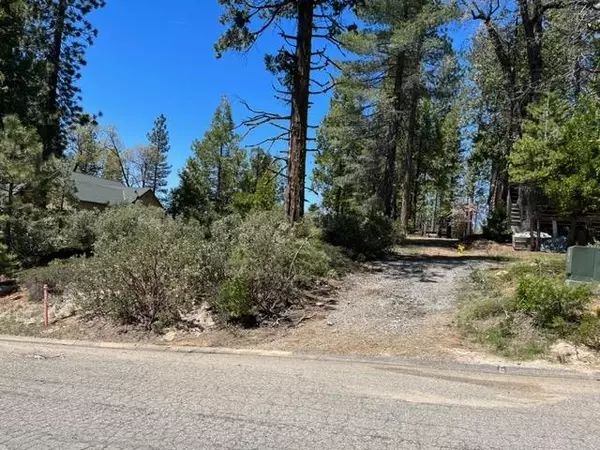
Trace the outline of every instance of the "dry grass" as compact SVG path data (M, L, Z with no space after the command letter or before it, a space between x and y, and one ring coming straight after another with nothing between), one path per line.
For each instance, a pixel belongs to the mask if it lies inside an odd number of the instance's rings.
M28 296L20 291L11 295L0 298L0 333L14 335L36 335L40 333L43 328L42 309L41 304L30 302Z
M409 236L402 244L397 246L394 250L395 253L408 256L439 257L474 258L493 261L504 262L514 262L537 263L540 261L545 264L549 264L554 266L560 265L563 270L565 266L565 254L544 253L527 251L517 251L513 249L511 244L501 244L491 241L480 239L468 245L464 245L464 250L459 252L460 241L456 239L432 238L425 238L418 236Z

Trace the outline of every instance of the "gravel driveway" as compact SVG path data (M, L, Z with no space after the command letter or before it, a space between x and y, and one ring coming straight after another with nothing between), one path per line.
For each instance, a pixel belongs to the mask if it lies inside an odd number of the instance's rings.
M484 264L480 259L455 256L399 256L369 264L361 271L347 276L330 304L326 305L323 320L311 320L274 343L273 347L295 350L318 351L334 354L397 355L419 358L451 358L453 351L463 345L454 323L457 294L464 280L475 266Z
M418 331L429 316L452 311L460 284L468 275L472 267L472 262L458 258L439 259L415 257L398 257L392 260L378 262L368 266L366 271L349 276L339 297L338 307L329 314L329 320L337 324L340 328L351 329L366 334L412 334Z

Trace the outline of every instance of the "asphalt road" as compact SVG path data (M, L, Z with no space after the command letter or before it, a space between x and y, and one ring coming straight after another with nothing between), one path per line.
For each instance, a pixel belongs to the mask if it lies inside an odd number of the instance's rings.
M476 369L455 370L407 364L396 365L371 362L312 360L266 356L185 353L91 348L5 342L0 339L0 449L332 449L600 449L600 383L597 376L585 375L573 377L484 373Z

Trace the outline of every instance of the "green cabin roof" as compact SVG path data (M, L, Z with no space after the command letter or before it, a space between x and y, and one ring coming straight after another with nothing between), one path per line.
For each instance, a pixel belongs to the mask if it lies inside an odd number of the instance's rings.
M140 197L151 190L148 188L136 188L128 187L116 181L107 180L92 176L74 172L72 178L75 184L76 191L75 195L80 202L84 202L107 205L129 204L133 203Z

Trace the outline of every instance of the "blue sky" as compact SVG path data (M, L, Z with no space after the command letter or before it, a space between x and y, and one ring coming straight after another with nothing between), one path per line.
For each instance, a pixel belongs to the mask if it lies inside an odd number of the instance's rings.
M173 170L169 181L171 186L177 185L177 172L189 155L192 140L201 138L209 126L214 111L223 95L228 96L233 103L235 120L240 122L248 113L239 102L241 98L257 109L288 112L274 97L272 75L265 70L263 57L265 53L276 51L281 46L276 35L265 35L248 54L226 53L220 60L215 57L213 46L223 30L219 22L220 8L216 0L172 0L168 2L141 0L108 0L106 8L93 13L91 20L100 32L94 45L89 49L81 83L85 109L90 113L103 112L102 123L116 126L126 146L144 144L155 118L161 113L166 115L171 141L171 151L169 157ZM311 122L317 125L328 109L328 97L313 98L314 104L311 110ZM464 48L466 40L473 28L473 24L454 28L451 32L458 49ZM259 141L269 134L269 129L264 129L245 139L247 144ZM307 192L308 201L315 201L315 196ZM312 161L308 161L308 170L312 169Z

